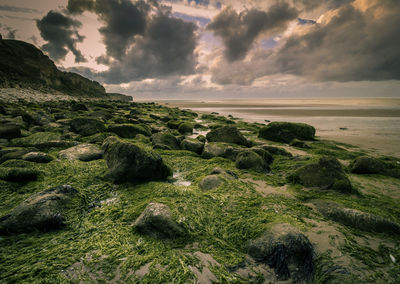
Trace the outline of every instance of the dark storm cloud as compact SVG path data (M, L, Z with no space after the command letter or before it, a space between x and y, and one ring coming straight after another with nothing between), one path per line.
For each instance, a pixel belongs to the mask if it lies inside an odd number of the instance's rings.
M21 7L6 5L0 5L0 11L14 12L27 13L31 13L38 12L38 10L34 9Z
M104 25L99 30L103 36L103 40L106 46L106 54L97 58L97 62L110 66L109 70L99 74L106 83L121 83L153 77L193 73L196 63L196 55L194 51L196 47L196 24L173 17L169 9L158 4L154 1L138 1L134 3L127 0L109 0L83 1L69 0L67 8L70 13L81 13L86 10L96 13Z
M81 53L76 47L76 43L83 41L84 37L79 34L77 30L81 25L80 22L55 11L51 10L41 19L36 21L37 26L43 39L49 42L40 47L45 51L47 51L52 59L56 61L64 59L68 52L71 51L75 57L75 62L85 62L86 60Z
M400 12L400 1L380 1L363 12L350 5L343 6L334 17L325 25L317 24L312 26L307 34L291 36L279 51L275 59L275 65L280 72L304 76L323 81L338 81L381 80L400 79Z
M143 36L136 39L134 46L121 61L113 62L107 72L102 73L105 82L114 84L127 82L138 80L163 76L180 75L193 73L196 62L196 56L194 52L196 45L196 38L195 34L196 26L192 23L185 22L181 19L175 18L168 14L163 13L159 13L152 18L147 24Z
M229 61L233 61L244 58L251 48L253 43L260 34L267 32L271 34L275 32L283 31L286 28L289 21L296 18L297 14L296 10L284 2L278 2L278 3L270 7L267 12L255 9L247 10L244 11L239 14L231 7L227 7L216 16L208 26L208 29L213 31L215 35L221 37L224 43L226 50L225 55Z
M102 0L92 1L88 0L84 1L79 0L69 0L67 9L70 13L77 14L83 13L85 11L90 11L96 13L104 26L99 29L106 47L107 55L117 59L119 59L125 54L126 50L133 41L135 35L143 35L145 28L147 14L148 14L150 7L146 2L140 1L133 3L127 0Z

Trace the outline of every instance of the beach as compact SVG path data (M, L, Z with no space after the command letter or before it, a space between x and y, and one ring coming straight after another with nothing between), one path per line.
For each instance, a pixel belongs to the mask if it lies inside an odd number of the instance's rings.
M301 122L313 125L317 131L316 135L320 138L353 145L366 150L372 155L383 155L395 157L400 157L400 99L392 98L329 98L325 99L263 99L198 101L180 100L158 101L158 103L170 106L190 109L199 112L209 113L215 112L225 116L230 115L251 122L267 123L271 121L280 121Z

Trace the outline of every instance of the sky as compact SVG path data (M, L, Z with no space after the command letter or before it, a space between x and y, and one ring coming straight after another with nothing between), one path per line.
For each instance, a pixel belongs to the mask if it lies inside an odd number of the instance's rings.
M108 92L119 92L141 99L213 99L347 97L400 97L400 1L396 0L170 0L148 0L0 0L0 32L4 38L23 40L38 46L51 58L60 69L75 72L103 84Z

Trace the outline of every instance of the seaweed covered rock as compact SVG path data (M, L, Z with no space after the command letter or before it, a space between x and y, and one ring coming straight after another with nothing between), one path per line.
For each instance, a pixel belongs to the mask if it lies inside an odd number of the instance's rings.
M206 159L210 159L216 157L221 157L230 159L234 161L239 152L242 151L242 148L224 143L216 142L211 142L206 144L205 145L202 153L202 157Z
M91 118L75 118L70 121L70 126L72 131L83 136L88 136L93 135L97 133L104 132L106 131L106 128L103 123L99 120Z
M22 159L28 161L38 163L48 163L55 159L51 156L45 153L41 152L30 152L22 156Z
M356 158L351 164L350 167L350 172L358 174L378 174L395 177L400 178L400 167L393 163L387 162L382 161L376 158L365 156Z
M21 167L23 168L17 167L0 167L0 179L5 181L14 182L27 182L37 180L38 177L41 172L35 169Z
M183 150L186 150L197 153L197 154L201 154L204 148L204 143L203 143L196 139L190 138L186 138L180 143L182 151Z
M26 137L18 138L12 140L10 144L17 146L29 147L29 146L37 148L41 150L49 149L54 147L55 148L65 148L73 146L78 143L74 141L64 140L62 139L61 134L53 132L37 132Z
M212 142L223 142L236 144L244 146L250 146L251 143L246 139L236 127L232 126L224 126L211 130L211 131L207 133L206 137L207 141Z
M147 205L147 206L141 214L136 220L133 225L139 233L147 235L158 238L175 238L180 236L183 234L183 230L173 219L169 207L165 204L153 202Z
M10 148L5 148L1 150L0 151L0 164L8 160L16 159L20 159L26 154L33 151L37 151L37 149L33 148L13 147L8 147Z
M20 126L11 124L7 124L9 125L1 125L0 128L0 138L6 139L10 139L17 138L22 136Z
M187 122L185 122L181 123L178 127L178 129L179 133L184 134L192 134L193 132L193 125Z
M103 157L103 153L101 149L100 149L96 146L92 144L82 144L63 150L58 153L58 158L63 159L71 160L90 161L100 159Z
M48 189L33 195L19 205L7 215L0 218L0 233L24 233L36 230L45 231L49 231L59 229L65 225L65 217L63 212L68 204L78 193L78 191L69 185L63 185Z
M169 150L179 150L180 148L180 144L178 140L175 136L170 133L166 132L162 132L160 133L156 133L151 136L151 140L154 148L164 149Z
M307 237L291 226L287 224L277 224L267 231L259 238L250 242L248 248L248 252L251 257L257 261L265 263L275 270L276 275L279 280L286 280L290 278L296 283L299 282L304 282L308 283L312 281L314 274L314 264L315 254L314 249Z
M260 129L259 133L259 137L262 138L273 141L288 143L294 139L309 140L313 140L315 136L315 132L316 132L314 127L307 124L302 123L282 122L271 122L266 126Z
M317 163L312 163L301 167L294 172L289 178L290 181L300 184L307 187L317 187L323 189L330 189L343 192L352 192L352 186L350 181L346 175L339 161L332 157L321 157Z
M356 228L360 230L372 232L385 233L392 234L396 234L400 235L400 224L394 222L379 216L372 214L363 212L359 210L348 208L334 202L319 200L314 200L312 202L320 213L326 217L332 220L351 227Z
M131 124L115 124L108 126L108 132L116 133L119 137L124 138L133 138L137 136L135 135L141 134L147 136L151 136L151 131L150 127L147 126L142 124L137 125Z
M246 150L247 151L242 151L237 155L235 164L238 169L253 170L259 172L265 172L269 171L269 169L268 165L262 157L254 151Z
M104 157L107 163L108 169L108 175L112 178L114 182L132 182L148 180L164 180L172 174L171 169L166 165L161 157L157 153L143 149L136 145L128 142L124 142L113 136L106 139L102 147L104 151Z
M205 177L200 181L199 186L200 188L204 190L208 190L216 188L220 186L223 182L223 181L220 176L216 174L212 174Z

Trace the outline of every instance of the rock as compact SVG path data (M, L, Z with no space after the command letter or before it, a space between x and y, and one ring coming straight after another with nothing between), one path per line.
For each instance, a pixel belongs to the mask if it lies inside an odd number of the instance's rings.
M86 161L86 162L94 160L100 159L103 157L103 153L101 149L100 149L96 146L92 144L82 144L63 150L58 153L58 158L62 159L75 160Z
M323 189L331 189L336 191L345 192L349 193L353 191L352 186L350 181L346 175L339 161L332 157L321 157L317 163L312 163L301 167L294 172L289 178L290 182L295 182L307 187L317 187Z
M145 150L131 143L121 141L116 137L108 137L103 144L104 155L109 171L109 176L116 182L134 182L148 180L164 180L173 173L171 169L166 165L161 157L156 152Z
M282 148L277 147L268 145L261 145L259 147L265 150L274 155L280 155L285 156L292 157L292 154L284 149Z
M233 178L232 177L237 180L238 177L233 171L227 170L217 167L213 169L210 173L212 175L219 175L217 174L223 175L227 177Z
M141 134L147 136L151 136L151 130L148 126L140 124L141 125L127 124L115 124L108 126L108 132L116 133L119 137L124 138L135 138L137 134Z
M167 124L168 128L173 129L178 129L180 124L182 123L181 121L177 120L171 120L167 122Z
M74 146L78 143L74 141L62 140L61 134L52 132L39 132L33 134L26 137L13 139L11 142L11 145L28 147L29 146L37 148L43 150L53 148L64 148Z
M180 236L183 234L183 230L172 218L171 212L168 206L160 203L153 202L147 205L147 206L141 214L136 220L133 225L138 232L154 237L159 238L175 238Z
M206 137L207 141L212 142L223 142L236 144L246 146L250 146L250 144L248 140L244 137L236 127L232 126L223 126L212 130L211 131L207 133Z
M23 202L19 205L7 215L0 218L0 233L27 233L35 230L48 231L59 229L65 225L65 218L63 214L67 204L71 201L73 197L77 195L78 191L69 185L62 185L45 190L35 194Z
M11 182L27 182L37 180L38 177L41 172L35 169L28 168L10 167L0 167L0 179Z
M273 226L270 230L265 232L260 238L250 242L248 249L249 255L258 262L262 262L268 264L275 272L278 280L286 280L290 278L292 279L294 283L309 283L313 280L315 266L314 264L315 254L314 249L307 237L294 228L287 224L278 224Z
M93 135L97 133L104 132L106 131L104 124L100 121L96 119L88 118L75 118L70 121L70 126L72 131L83 136L88 136Z
M181 134L192 134L193 132L193 125L192 125L189 123L184 122L179 125L178 130Z
M309 140L314 140L316 129L312 126L302 123L280 122L270 122L267 126L260 129L259 133L259 137L269 140L280 142L288 143L294 139Z
M230 159L234 161L235 160L237 155L242 149L238 147L235 147L231 145L223 143L215 142L212 142L205 144L204 149L202 155L203 158L208 159L216 157L222 157Z
M8 160L15 159L20 159L27 153L37 150L38 149L32 148L13 147L11 148L6 148L1 150L0 153L0 164Z
M202 135L199 135L195 138L198 140L203 143L206 143L206 137Z
M260 147L252 147L250 150L258 154L265 162L265 163L269 165L270 164L273 162L273 158L271 154L267 151Z
M22 136L21 134L21 130L20 126L10 124L8 125L1 125L0 128L0 138L9 139L17 138Z
M54 158L51 156L45 153L41 152L30 152L22 156L22 159L28 161L38 163L47 163L51 162Z
M301 148L307 149L311 148L310 145L309 145L305 142L297 139L293 139L289 144L291 146Z
M223 181L220 176L216 174L212 174L205 177L200 181L199 186L200 188L204 190L208 190L216 188L220 186L223 182Z
M154 147L155 148L165 149L170 150L180 150L180 144L176 137L175 136L171 134L166 132L161 132L163 133L156 133L151 136L151 140Z
M253 151L248 150L240 152L237 156L235 164L238 169L253 170L259 172L268 172L269 168L267 164L260 155L259 155Z
M189 138L185 138L181 143L181 148L182 150L186 150L194 152L198 154L201 154L204 148L204 143L203 143L196 139Z
M346 208L336 203L327 201L319 200L312 201L312 202L320 213L326 217L332 220L351 227L356 228L360 230L372 232L384 233L391 234L400 234L400 224L394 222L373 214L367 213L354 209Z
M399 166L389 162L385 162L373 157L362 156L355 159L350 165L350 172L358 174L378 174L400 178L400 168Z
M71 102L71 104L70 109L75 112L78 111L87 111L89 110L87 106L84 104L83 103Z

